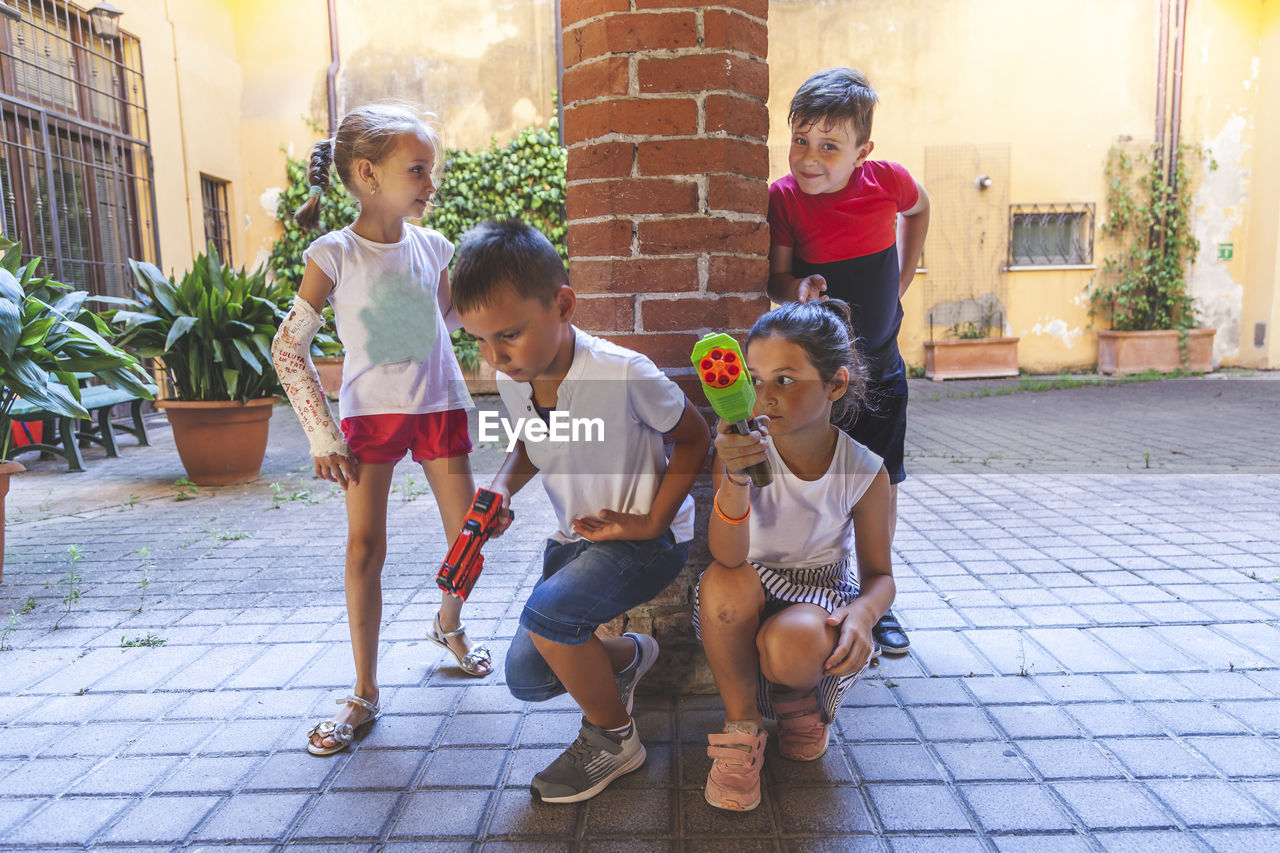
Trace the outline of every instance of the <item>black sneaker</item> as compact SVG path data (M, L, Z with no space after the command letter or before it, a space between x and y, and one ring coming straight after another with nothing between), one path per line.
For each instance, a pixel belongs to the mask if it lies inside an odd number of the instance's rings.
M884 615L873 627L873 637L884 655L899 656L907 654L910 646L910 641L896 618L891 611L887 611Z
M640 768L646 759L646 750L640 741L633 719L631 734L624 738L587 722L584 717L578 738L572 745L546 768L535 775L530 785L531 794L541 801L555 803L570 803L588 800L600 793L609 783L620 776Z

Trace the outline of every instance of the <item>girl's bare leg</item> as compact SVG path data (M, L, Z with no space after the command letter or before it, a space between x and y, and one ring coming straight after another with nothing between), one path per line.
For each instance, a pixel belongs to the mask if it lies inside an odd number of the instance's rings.
M825 623L830 613L820 606L806 603L797 603L789 606L765 620L756 636L761 670L769 681L804 694L811 692L817 686L823 675L823 664L830 655L838 640L838 631Z
M386 524L388 499L394 464L363 464L361 468L359 481L350 485L346 492L348 524L345 576L345 589L349 627L356 674L355 694L373 703L378 704L377 662L378 642L382 610L381 573L386 555ZM360 724L370 715L367 710L349 704L343 706L333 718L342 723ZM333 746L337 741L332 738L318 738L313 741L320 746Z
M757 573L748 563L733 568L714 561L702 576L699 588L699 624L703 647L725 707L727 721L749 720L763 725L756 701L760 660L757 650L756 637L765 602L765 594Z

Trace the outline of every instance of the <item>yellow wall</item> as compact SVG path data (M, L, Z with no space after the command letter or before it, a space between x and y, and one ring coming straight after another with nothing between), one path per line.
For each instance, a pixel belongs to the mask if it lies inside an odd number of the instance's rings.
M252 266L264 263L275 235L274 200L284 181L284 149L303 157L318 138L327 135L326 71L331 60L326 0L291 0L285 3L256 0L114 0L124 12L120 25L142 43L155 174L162 263L166 272L185 269L204 244L200 173L230 182L229 200L234 262ZM339 113L370 100L394 98L416 103L437 114L445 146L475 148L495 137L506 142L529 123L544 122L554 113L553 91L556 84L552 0L473 0L453 3L412 0L337 0L337 14L341 67L338 77Z
M1151 0L1079 0L1070 4L996 0L938 3L925 0L775 0L770 7L770 145L772 177L786 174L787 108L794 90L812 71L848 64L867 73L880 96L873 134L875 157L900 161L925 185L924 148L939 145L1008 143L1010 151L1010 203L1095 202L1098 224L1105 218L1103 166L1109 146L1123 136L1148 145L1154 136L1159 5ZM1220 328L1214 349L1224 364L1280 365L1274 333L1268 336L1269 350L1253 349L1253 325L1277 311L1276 211L1280 201L1280 166L1255 156L1261 138L1280 140L1280 14L1275 3L1258 0L1207 3L1192 1L1188 21L1182 128L1183 141L1213 148L1221 168L1197 174L1195 229L1204 246L1192 272L1191 287L1209 324ZM1006 272L1008 332L1020 336L1021 368L1033 372L1089 368L1097 358L1084 291L1098 270L1051 270ZM927 337L926 275L918 277L904 300L905 318L899 342L909 363L920 366ZM1215 261L1218 242L1234 242L1235 260L1222 265ZM1095 265L1100 268L1107 248L1095 237Z

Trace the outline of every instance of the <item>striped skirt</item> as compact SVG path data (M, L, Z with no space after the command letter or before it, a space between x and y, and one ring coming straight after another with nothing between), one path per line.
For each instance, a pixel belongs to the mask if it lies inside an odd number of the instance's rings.
M830 612L853 601L857 597L859 589L850 572L852 560L848 558L839 562L813 569L774 569L751 562L761 581L766 600L762 621L793 603L814 603ZM826 676L821 679L818 686L819 704L828 723L832 721L845 694L867 670L869 662L860 671L844 676ZM775 719L768 681L762 675L758 678L757 705L765 719ZM695 630L700 638L698 589L695 588L693 621Z

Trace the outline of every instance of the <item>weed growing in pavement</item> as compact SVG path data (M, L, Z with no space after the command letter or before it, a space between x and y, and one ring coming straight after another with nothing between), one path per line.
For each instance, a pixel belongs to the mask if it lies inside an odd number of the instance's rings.
M24 615L33 611L37 605L37 601L34 595L29 595L25 601L23 607L18 611L19 615Z
M67 588L66 594L62 600L64 611L55 622L53 628L58 629L60 623L70 612L74 604L81 600L83 579L78 570L78 565L84 559L78 545L70 545L68 549L68 566L66 575L59 579L55 585L66 584Z
M1149 469L1151 468L1151 451L1147 450L1143 451L1144 459L1144 468Z
M22 614L16 611L10 611L9 617L6 625L0 629L0 652L13 649L9 642L9 635L15 631L20 625L23 617Z
M165 645L166 640L148 632L145 636L141 635L137 635L131 639L127 639L123 634L121 638L121 647L159 647Z
M988 453L982 460L982 464L988 467L988 463L993 460L1003 459L1003 454L996 452Z
M142 577L140 583L139 605L134 612L142 612L145 602L145 596L150 583L150 575L155 566L154 561L151 556L150 549L146 546L141 546L134 552L139 556L140 560L138 568L142 571Z
M428 484L418 484L411 472L406 478L401 488L404 502L411 502L420 496L429 493L430 490Z
M1028 664L1026 654L1023 637L1019 634L1018 645L1018 661L1019 665L1017 675L1021 677L1028 677L1033 674L1034 662Z
M175 499L177 501L184 501L194 499L197 495L199 487L185 476L174 481L173 486L178 490Z
M140 498L137 494L130 493L125 500L121 502L121 509L132 509L137 503Z
M215 540L220 542L231 541L236 541L251 538L254 534L249 532L217 529L208 524L202 525L202 531Z

